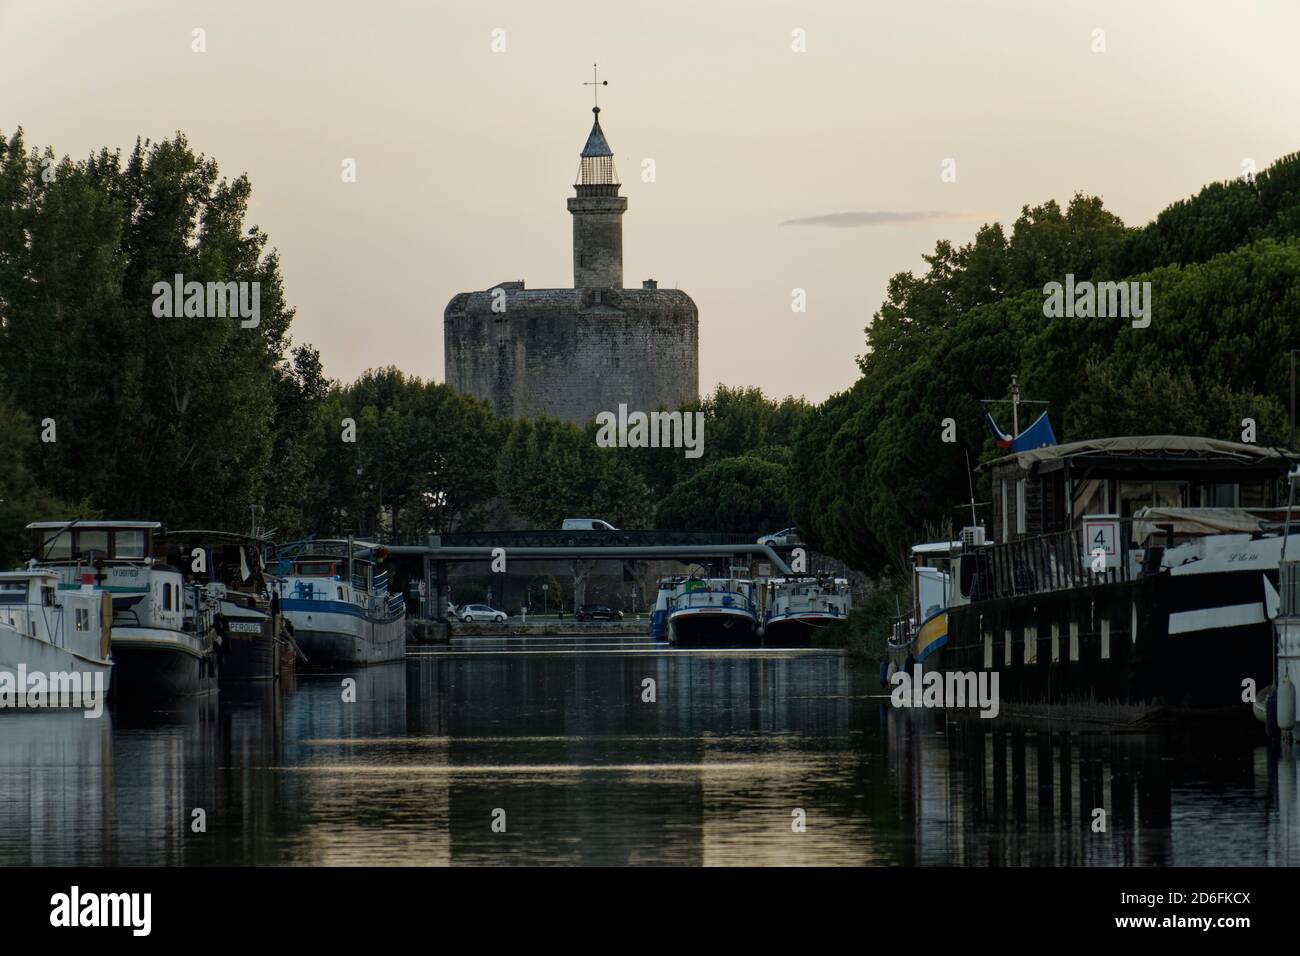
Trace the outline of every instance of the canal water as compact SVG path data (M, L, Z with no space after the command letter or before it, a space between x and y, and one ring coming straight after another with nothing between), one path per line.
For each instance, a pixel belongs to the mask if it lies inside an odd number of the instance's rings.
M1291 756L1271 757L1260 735L1247 732L1063 733L1007 721L892 710L874 670L825 651L677 651L641 638L473 639L411 654L406 661L344 674L300 675L294 688L231 693L167 713L0 713L0 865L280 864L1053 865L1300 865L1300 772ZM1097 808L1105 810L1105 832L1095 832ZM345 700L348 677L355 679L355 700Z

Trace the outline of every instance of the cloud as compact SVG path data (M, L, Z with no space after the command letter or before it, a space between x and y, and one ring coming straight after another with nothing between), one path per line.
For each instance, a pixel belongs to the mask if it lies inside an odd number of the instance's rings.
M958 221L969 217L965 214L947 211L863 211L859 212L839 212L816 216L788 219L779 224L783 226L790 225L825 226L840 228L857 228L867 226L947 221Z

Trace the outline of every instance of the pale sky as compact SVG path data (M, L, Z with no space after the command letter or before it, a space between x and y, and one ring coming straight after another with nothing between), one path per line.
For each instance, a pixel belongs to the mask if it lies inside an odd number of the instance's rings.
M24 126L28 143L80 158L102 146L130 148L137 135L159 139L181 130L229 176L247 172L254 187L250 216L280 252L297 340L316 344L330 376L350 381L366 368L392 364L425 378L443 379L442 311L451 295L518 278L532 288L571 286L571 218L565 207L591 120L590 65L600 63L602 119L630 205L624 218L625 284L652 278L690 293L700 308L701 391L721 382L821 400L855 381L864 332L893 272L918 268L938 238L967 242L983 220L1013 221L1022 205L1095 192L1130 225L1145 223L1174 199L1300 148L1300 7L1296 0L870 0L799 3L713 0L455 2L215 0L0 0L0 131ZM356 159L357 183L341 182L343 159ZM791 312L793 289L806 289L807 313ZM191 52L193 29L206 30L206 53ZM957 182L940 180L944 159L956 160ZM828 217L836 224L781 225L788 220ZM806 53L792 51L794 30L806 32ZM655 162L657 182L640 179L646 158ZM1105 53L1091 52L1097 28L1104 30ZM491 49L497 28L504 30L505 52Z

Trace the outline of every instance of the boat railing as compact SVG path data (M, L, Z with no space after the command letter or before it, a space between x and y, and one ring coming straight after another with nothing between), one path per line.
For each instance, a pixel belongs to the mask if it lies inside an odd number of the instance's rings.
M756 612L756 603L753 598L741 592L725 590L697 588L679 593L673 600L673 608L716 607L736 608L752 613Z
M970 597L972 601L993 600L1130 581L1132 573L1131 521L1125 520L1113 545L1117 553L1113 555L1099 554L1100 548L1088 548L1082 530L1077 528L1059 532L1026 537L1003 543L985 546L974 551L975 566L970 579Z
M889 624L888 643L897 647L907 646L912 640L912 623L909 617L901 616L893 619Z

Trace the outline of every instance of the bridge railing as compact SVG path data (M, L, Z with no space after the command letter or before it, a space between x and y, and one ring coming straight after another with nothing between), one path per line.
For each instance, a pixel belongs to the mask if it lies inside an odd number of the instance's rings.
M708 532L640 530L591 531L587 530L523 530L519 531L459 532L438 536L443 547L567 547L576 546L649 547L681 545L721 545L754 544L756 539L751 535Z

